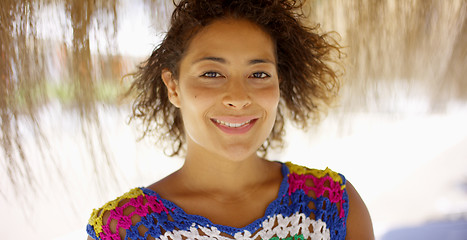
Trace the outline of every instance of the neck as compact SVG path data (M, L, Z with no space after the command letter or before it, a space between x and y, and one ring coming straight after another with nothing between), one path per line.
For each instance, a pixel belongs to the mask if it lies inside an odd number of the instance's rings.
M241 160L236 160L226 159L219 156L206 154L194 156L188 153L183 166L178 172L180 178L181 177L188 188L197 191L220 195L224 196L233 195L253 189L268 178L267 173L268 166L270 162L259 157L256 154L245 159ZM257 174L261 172L264 174Z

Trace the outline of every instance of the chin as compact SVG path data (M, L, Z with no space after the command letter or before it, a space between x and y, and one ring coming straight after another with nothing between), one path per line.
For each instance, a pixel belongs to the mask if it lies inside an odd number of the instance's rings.
M250 148L246 149L243 147L232 147L228 149L219 154L224 158L230 160L234 162L239 162L258 157L257 156L257 148L254 149Z

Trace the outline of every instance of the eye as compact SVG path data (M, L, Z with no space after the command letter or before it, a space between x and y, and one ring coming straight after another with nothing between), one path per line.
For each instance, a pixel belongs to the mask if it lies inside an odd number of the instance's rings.
M270 75L264 72L256 72L254 73L249 77L254 78L262 79L270 77Z
M199 76L202 77L211 78L215 78L222 77L222 75L216 72L208 71L210 72L206 72Z

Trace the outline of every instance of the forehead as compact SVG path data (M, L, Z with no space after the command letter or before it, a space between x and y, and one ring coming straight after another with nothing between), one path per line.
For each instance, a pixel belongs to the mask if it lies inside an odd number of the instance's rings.
M247 20L239 19L222 19L220 20L216 20L207 26L201 29L192 39L185 54L185 57L200 57L215 56L229 58L244 58L244 59L261 57L270 59L275 61L275 45L273 40L269 34L264 31L261 27Z

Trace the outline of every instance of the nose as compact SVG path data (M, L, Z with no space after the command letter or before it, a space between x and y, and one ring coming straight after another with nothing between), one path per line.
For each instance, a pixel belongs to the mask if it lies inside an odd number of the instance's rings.
M250 98L248 89L242 81L238 79L239 80L234 80L230 82L225 95L224 94L223 102L224 106L225 106L231 109L236 109L236 110L245 108L251 104L251 98Z

